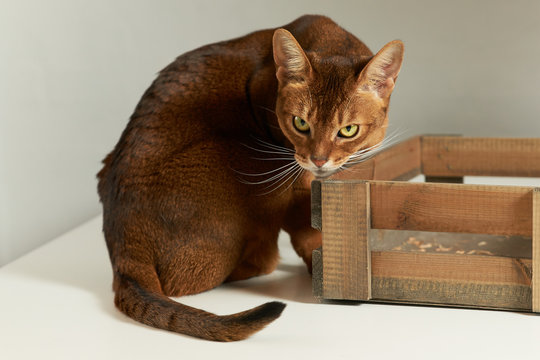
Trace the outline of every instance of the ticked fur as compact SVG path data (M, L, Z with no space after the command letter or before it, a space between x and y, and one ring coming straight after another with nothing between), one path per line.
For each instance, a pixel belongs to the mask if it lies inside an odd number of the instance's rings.
M99 178L98 190L103 207L103 229L113 269L115 304L123 313L147 325L209 340L228 341L244 339L262 328L280 315L285 305L274 301L234 315L219 316L178 303L168 298L206 291L224 282L244 279L274 271L278 261L277 235L281 229L289 232L294 249L311 270L311 251L321 245L321 235L310 227L310 182L316 177L327 177L361 160L380 145L385 135L389 100L403 58L403 45L398 41L390 42L375 57L364 44L325 16L304 16L282 28L259 31L240 38L205 46L182 55L164 69L143 96L115 148L105 159ZM359 130L352 138L339 136L341 128L355 125ZM295 116L309 125L309 131L300 132L292 123Z

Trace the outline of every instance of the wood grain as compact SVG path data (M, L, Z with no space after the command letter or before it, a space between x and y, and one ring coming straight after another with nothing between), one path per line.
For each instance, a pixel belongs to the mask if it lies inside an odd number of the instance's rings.
M449 254L424 254L392 251L386 252L371 252L372 259L372 276L398 278L403 277L408 278L483 283L504 284L517 284L530 286L531 282L530 270L531 264L531 259L516 259L504 257L492 256L463 255Z
M319 248L312 251L312 286L313 296L318 299L323 299L323 267L322 248Z
M333 176L333 179L340 180L354 179L371 180L408 180L419 174L421 169L421 164L420 137L416 136L406 140L395 145L383 151L375 156L371 159L352 167Z
M371 299L371 284L369 246L368 236L369 232L369 184L365 182L348 182L327 180L322 182L322 217L323 269L323 297L327 299L366 300Z
M375 161L373 180L408 180L421 173L421 152L420 137L412 137L412 138L397 144L376 156Z
M425 176L425 182L447 183L463 184L464 182L464 178L462 177L450 177L430 176Z
M532 258L533 262L532 269L532 277L533 275L532 288L533 293L532 297L533 301L532 307L532 311L536 312L540 312L540 188L534 188L533 195L533 219L532 250L533 254Z
M374 301L431 305L450 307L461 307L521 311L530 311L531 297L531 287L523 285L504 285L464 282L455 282L443 280L438 281L421 279L387 278L373 277L372 293Z
M370 182L371 224L372 228L384 229L429 231L468 233L478 233L498 235L509 235L532 236L532 192L530 188L521 187L424 183L383 182Z
M344 181L328 180L315 184L312 199L313 226L323 231L323 248L314 251L314 294L326 299L364 300L466 307L490 308L540 312L540 276L533 276L540 273L540 188L430 183L412 183L385 181ZM501 139L425 136L414 138L394 146L357 167L357 171L339 174L342 179L407 179L423 171L427 178L437 181L458 179L466 175L519 176L540 176L540 139ZM528 253L522 252L512 257L506 254L482 256L443 252L370 251L370 234L377 233L374 229L498 235L531 239ZM532 253L532 260L520 256Z
M432 232L401 230L391 230L371 229L369 238L372 251L401 251L417 253L425 253L467 255L481 255L517 258L532 259L532 243L530 237L499 235L475 234L465 233Z
M422 136L421 143L422 172L427 176L451 177L470 176L503 176L526 177L540 177L540 138L481 138L449 136Z
M373 299L392 301L408 301L418 303L425 303L480 307L490 307L521 310L531 310L531 259L515 259L502 257L446 254L417 254L402 252L372 252L372 293Z
M311 226L315 229L322 231L322 223L321 194L321 182L317 180L311 182Z

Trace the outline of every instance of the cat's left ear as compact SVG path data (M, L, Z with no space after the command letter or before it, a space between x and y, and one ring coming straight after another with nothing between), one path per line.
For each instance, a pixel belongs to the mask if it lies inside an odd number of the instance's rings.
M359 77L359 81L360 89L364 91L370 91L375 93L381 98L388 98L394 88L396 80L402 65L404 49L403 43L398 40L394 40L385 45L370 61L363 69Z
M274 32L273 39L273 54L276 65L276 76L280 82L301 82L307 80L311 74L312 70L311 65L306 55L300 45L291 33L284 29L278 29Z

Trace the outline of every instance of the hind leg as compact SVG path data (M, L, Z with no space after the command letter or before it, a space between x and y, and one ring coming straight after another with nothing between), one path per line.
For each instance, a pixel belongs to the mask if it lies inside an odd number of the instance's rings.
M257 276L271 273L276 268L279 261L279 252L277 244L277 235L273 236L269 234L268 238L263 241L247 241L245 246L239 263L226 280L228 282L242 280Z
M238 258L238 251L216 244L214 246L202 245L198 240L199 244L182 247L173 252L169 252L168 256L160 261L158 268L159 277L165 294L169 296L180 296L200 293L214 288L223 283L228 276L233 270Z

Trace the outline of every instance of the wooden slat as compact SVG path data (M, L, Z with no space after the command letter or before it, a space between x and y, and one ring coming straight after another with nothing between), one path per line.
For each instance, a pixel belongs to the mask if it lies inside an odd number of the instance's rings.
M533 294L533 298L532 311L536 312L540 312L540 188L535 188L533 192L533 229L532 240L533 258L532 256L533 264L533 268L532 272L533 276L532 288Z
M501 235L476 234L464 233L432 232L401 230L391 230L371 229L370 234L370 245L372 251L399 251L421 253L449 254L462 255L476 255L495 256L517 258L532 259L532 243L530 237Z
M421 167L420 137L416 136L401 142L381 152L371 159L352 167L348 170L336 174L333 178L341 180L354 179L373 180L371 179L384 180L408 180L420 173Z
M532 192L530 188L522 187L425 183L385 182L376 182L370 182L371 222L372 228L383 229L471 233L478 233L498 235L507 235L532 236Z
M372 281L373 285L372 291L374 295L372 301L390 303L403 303L425 305L432 305L448 307L460 307L520 311L530 311L531 297L531 286L519 285L504 285L442 281L384 278L374 277Z
M321 182L317 180L311 182L311 226L315 229L322 231L322 225L321 194Z
M323 296L327 299L367 300L371 298L371 285L369 247L368 235L369 231L369 184L364 182L323 181L322 186L322 229L324 258L323 259Z
M464 178L462 177L449 177L429 176L425 176L425 182L447 183L452 183L463 184L464 182Z
M337 180L372 180L374 175L375 159L373 158L353 166L345 170L340 171L331 177L332 179Z
M420 137L414 137L397 144L381 153L374 159L375 163L373 179L376 180L407 180L419 174L421 170L421 152Z
M531 285L531 278L526 269L530 268L531 260L527 259L519 260L512 258L493 256L462 255L450 254L424 254L393 251L387 252L372 252L372 276L397 278L402 277L418 279L447 280L466 282Z
M372 297L377 300L453 305L463 306L499 308L531 311L531 270L531 261L527 259L514 259L510 258L486 256L439 254L416 254L400 252L372 252Z
M323 299L323 267L322 248L319 248L312 251L312 286L313 296L318 299Z
M540 138L484 138L429 136L423 136L421 142L422 172L427 176L451 177L470 176L503 176L526 177L540 177Z

